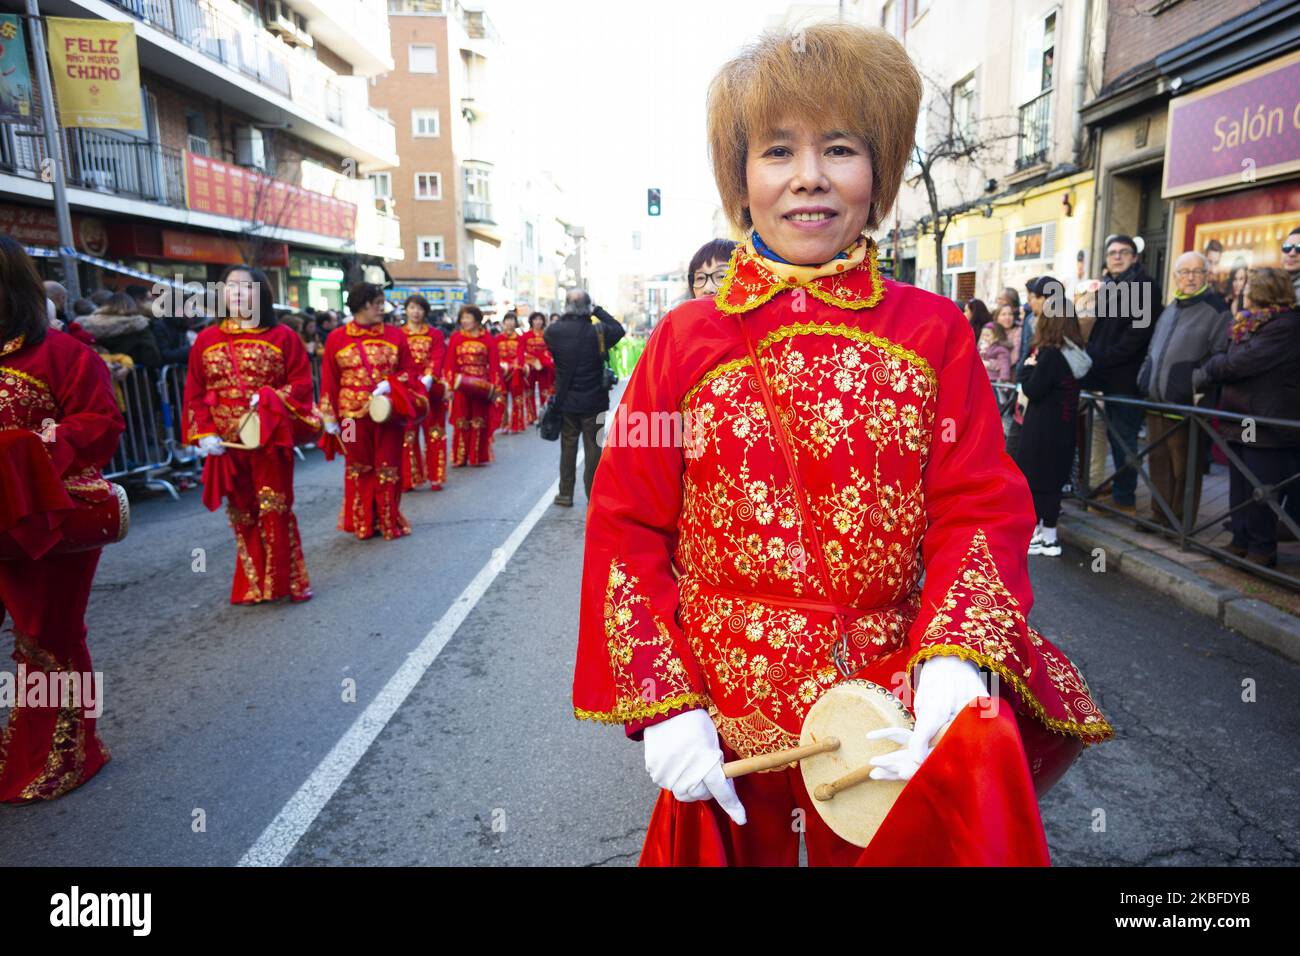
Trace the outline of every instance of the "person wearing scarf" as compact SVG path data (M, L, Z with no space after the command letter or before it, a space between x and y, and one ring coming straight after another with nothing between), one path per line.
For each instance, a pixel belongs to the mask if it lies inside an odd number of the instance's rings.
M1138 392L1153 402L1188 405L1193 403L1192 372L1205 362L1232 320L1226 304L1209 283L1206 262L1201 254L1192 250L1176 259L1174 275L1177 285L1173 299L1157 319L1149 351L1138 373ZM1146 411L1149 475L1156 489L1175 516L1173 524L1154 495L1151 500L1151 520L1168 528L1182 522L1187 482L1192 482L1192 515L1198 512L1203 471L1199 464L1189 469L1187 463L1190 427L1185 417L1172 412Z
M744 233L716 297L687 300L659 321L629 381L595 476L587 523L573 702L577 718L619 724L644 745L646 768L660 789L642 852L642 865L798 865L800 837L790 821L802 815L809 864L1047 864L1048 853L1036 799L1063 774L1084 746L1113 736L1075 665L1026 623L1032 600L1026 560L1035 515L1026 481L1004 451L996 399L964 316L949 300L881 277L871 237L894 202L913 141L923 84L901 44L883 31L833 23L766 35L721 69L709 91L708 130L715 177L727 216ZM900 749L873 759L876 778L910 781L866 851L838 838L818 817L796 767L725 779L722 762L794 747L809 707L829 688L850 677L874 681L914 708L917 724ZM978 719L973 701L989 705L987 681L995 674L1001 698L993 719Z
M1223 426L1229 431L1228 444L1236 458L1230 471L1231 542L1226 550L1252 563L1271 568L1277 564L1277 514L1267 501L1253 500L1253 489L1242 464L1261 485L1270 486L1284 482L1300 472L1300 429L1255 422L1256 418L1295 419L1300 408L1300 321L1294 291L1287 271L1274 268L1250 269L1242 309L1236 316L1213 355L1192 376L1196 392L1221 384L1219 408L1249 417ZM1295 482L1286 489L1294 495Z

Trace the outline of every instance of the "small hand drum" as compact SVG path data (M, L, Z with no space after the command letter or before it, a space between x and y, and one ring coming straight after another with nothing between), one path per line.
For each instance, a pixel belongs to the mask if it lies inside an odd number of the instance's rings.
M262 441L259 412L254 408L245 413L240 420L237 433L239 438L238 442L221 441L226 447L245 450L255 450L261 447Z
M385 422L391 417L393 407L390 399L385 395L372 395L369 401L368 413L371 420L379 425Z
M855 679L841 682L828 689L811 707L801 729L800 747L723 764L727 778L799 762L807 792L814 797L814 807L830 829L847 842L866 848L904 787L905 781L870 780L871 758L901 749L899 744L886 740L867 740L868 732L884 728L913 729L915 721L902 702L885 688L870 681Z

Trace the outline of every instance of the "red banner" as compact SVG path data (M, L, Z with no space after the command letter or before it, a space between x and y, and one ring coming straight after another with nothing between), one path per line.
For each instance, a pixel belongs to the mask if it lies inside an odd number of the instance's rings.
M355 238L356 208L354 204L269 177L257 172L185 151L187 205L190 209L266 224L273 229L292 229L345 239Z

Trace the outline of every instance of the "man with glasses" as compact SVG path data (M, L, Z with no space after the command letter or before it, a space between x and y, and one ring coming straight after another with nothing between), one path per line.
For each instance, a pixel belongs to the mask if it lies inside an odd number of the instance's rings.
M1151 346L1138 375L1138 389L1152 402L1183 405L1193 405L1192 371L1203 364L1230 327L1231 317L1226 304L1213 288L1206 258L1192 250L1175 260L1176 292L1157 320ZM1180 522L1183 517L1183 504L1188 481L1192 482L1192 519L1199 508L1204 453L1208 447L1208 439L1197 445L1203 456L1189 468L1187 459L1190 429L1196 426L1177 413L1146 411L1147 439L1152 447L1147 460L1151 480ZM1150 519L1169 528L1169 519L1153 497Z
M1089 337L1087 350L1094 362L1082 385L1108 396L1137 397L1137 373L1145 358L1153 330L1156 306L1160 299L1160 288L1140 263L1137 243L1131 236L1117 234L1108 237L1104 245L1106 264L1096 302L1097 318ZM1118 472L1112 482L1112 501L1115 507L1130 514L1136 514L1137 472L1131 467L1121 467L1137 450L1137 441L1143 418L1141 406L1107 402L1105 409L1112 455Z
M1298 303L1300 300L1300 225L1291 230L1281 246L1282 258L1282 267L1289 273Z

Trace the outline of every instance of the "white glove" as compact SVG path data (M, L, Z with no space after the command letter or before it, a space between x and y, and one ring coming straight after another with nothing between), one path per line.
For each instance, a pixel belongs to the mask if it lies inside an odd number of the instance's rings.
M420 380L423 386L426 391L431 388L434 379L432 375L423 375Z
M340 433L340 427L338 423L334 421L327 421L324 425L324 430L327 434L336 435Z
M251 396L249 402L250 408L256 408L260 400L260 393L255 392Z
M703 709L694 709L676 715L665 721L645 727L643 734L646 769L657 786L670 791L678 801L690 802L713 797L738 826L746 823L746 814L731 781L724 776L722 768L723 756L713 722Z
M372 395L378 396L382 396L387 394L391 391L391 387L388 381L384 380L379 383L372 391Z
M198 452L201 456L216 455L220 456L224 453L226 449L219 438L213 435L208 435L200 439L198 443Z
M880 780L909 780L933 749L936 736L971 700L989 694L978 667L955 656L946 655L930 658L921 664L915 699L915 730L887 728L867 733L867 739L887 739L905 746L900 750L872 758L871 764L877 768L871 772L870 778Z

